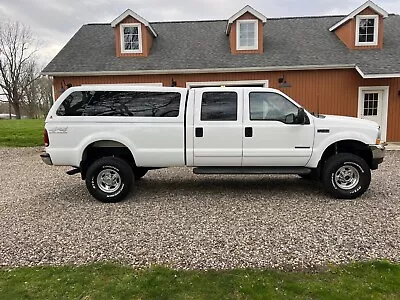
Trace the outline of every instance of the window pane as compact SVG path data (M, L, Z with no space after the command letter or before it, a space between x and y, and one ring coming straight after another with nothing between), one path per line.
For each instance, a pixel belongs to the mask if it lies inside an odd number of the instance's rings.
M374 34L374 27L368 27L367 30L367 34Z
M372 35L367 35L366 41L369 42L373 42L374 40L374 36Z
M93 94L90 92L73 92L64 100L58 109L56 113L59 116L82 116L83 113L87 102L89 101Z
M138 27L136 26L132 26L128 27L124 27L124 34L138 34Z
M181 96L179 93L163 92L145 92L125 91L121 92L115 91L105 91L103 92L96 92L94 97L92 98L85 111L85 115L92 116L125 116L148 117L177 117L179 114L180 100Z
M132 26L128 27L124 27L124 50L139 50L139 31L138 26Z
M366 35L360 35L359 38L359 42L366 42Z
M204 92L202 96L201 113L201 121L237 121L237 92Z
M275 93L265 92L251 92L249 96L250 104L250 120L272 120L285 122L287 116L291 114L297 116L298 108L286 98L280 95Z
M371 26L374 27L375 19L367 19L367 26Z
M242 47L251 47L255 46L256 42L255 29L256 23L239 23L239 45Z

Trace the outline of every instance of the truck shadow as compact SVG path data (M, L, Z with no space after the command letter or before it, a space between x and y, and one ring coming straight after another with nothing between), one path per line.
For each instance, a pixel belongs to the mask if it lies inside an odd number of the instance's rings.
M249 201L255 200L270 201L274 199L310 199L317 198L330 200L334 200L325 194L321 184L315 181L305 180L295 176L214 176L204 175L206 176L189 176L189 178L175 177L164 178L149 176L135 182L133 190L122 203L137 202L172 201L184 197L189 199L194 198L200 202L202 198L213 199L217 199L221 197L230 198L234 200ZM58 190L56 195L49 195L49 197L53 197L59 201L66 201L70 203L97 202L87 191L84 181L79 183L66 186L64 189Z
M223 192L234 196L239 194L256 193L261 193L266 196L269 194L284 193L289 196L301 193L323 193L322 185L319 182L306 180L293 176L278 177L270 176L209 176L204 176L185 179L180 178L176 180L172 178L169 180L165 180L148 178L144 178L137 182L135 186L136 192L153 193L155 190L188 194L192 193L217 194Z

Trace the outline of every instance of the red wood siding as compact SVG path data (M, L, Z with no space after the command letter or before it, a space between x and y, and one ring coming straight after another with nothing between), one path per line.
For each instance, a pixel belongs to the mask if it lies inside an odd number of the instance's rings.
M365 80L353 69L346 70L326 70L304 71L266 72L236 73L221 73L205 74L151 75L117 76L64 77L54 77L54 84L57 98L60 94L61 82L70 83L74 86L85 84L105 84L128 83L156 83L161 82L165 86L171 86L172 79L177 82L177 86L186 87L186 82L226 81L249 80L269 80L269 87L280 89L297 101L310 111L317 111L318 107L320 113L344 115L357 117L358 107L358 88L361 86L389 86L389 101L388 124L387 141L400 141L400 78L390 79L373 79ZM284 74L286 81L292 86L288 88L279 88L278 79Z

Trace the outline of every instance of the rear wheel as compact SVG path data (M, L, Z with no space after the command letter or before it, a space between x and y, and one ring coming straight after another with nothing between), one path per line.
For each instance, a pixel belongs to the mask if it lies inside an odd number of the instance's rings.
M93 162L88 168L86 178L86 185L91 195L99 201L109 203L113 203L121 201L130 191L133 185L134 177L132 169L127 162L120 158L116 157L103 157Z
M371 173L368 164L361 157L348 153L339 153L329 158L324 165L322 173L322 182L327 192L334 197L341 199L353 199L362 195L369 187L371 180Z

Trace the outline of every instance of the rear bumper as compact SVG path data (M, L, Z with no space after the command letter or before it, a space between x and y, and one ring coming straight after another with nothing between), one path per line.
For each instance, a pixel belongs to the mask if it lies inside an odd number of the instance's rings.
M372 164L371 169L376 170L374 169L378 169L378 165L382 163L385 156L385 146L381 144L379 145L370 145L370 148L372 152Z
M49 153L44 153L40 154L40 156L43 162L48 165L53 165L51 158Z

